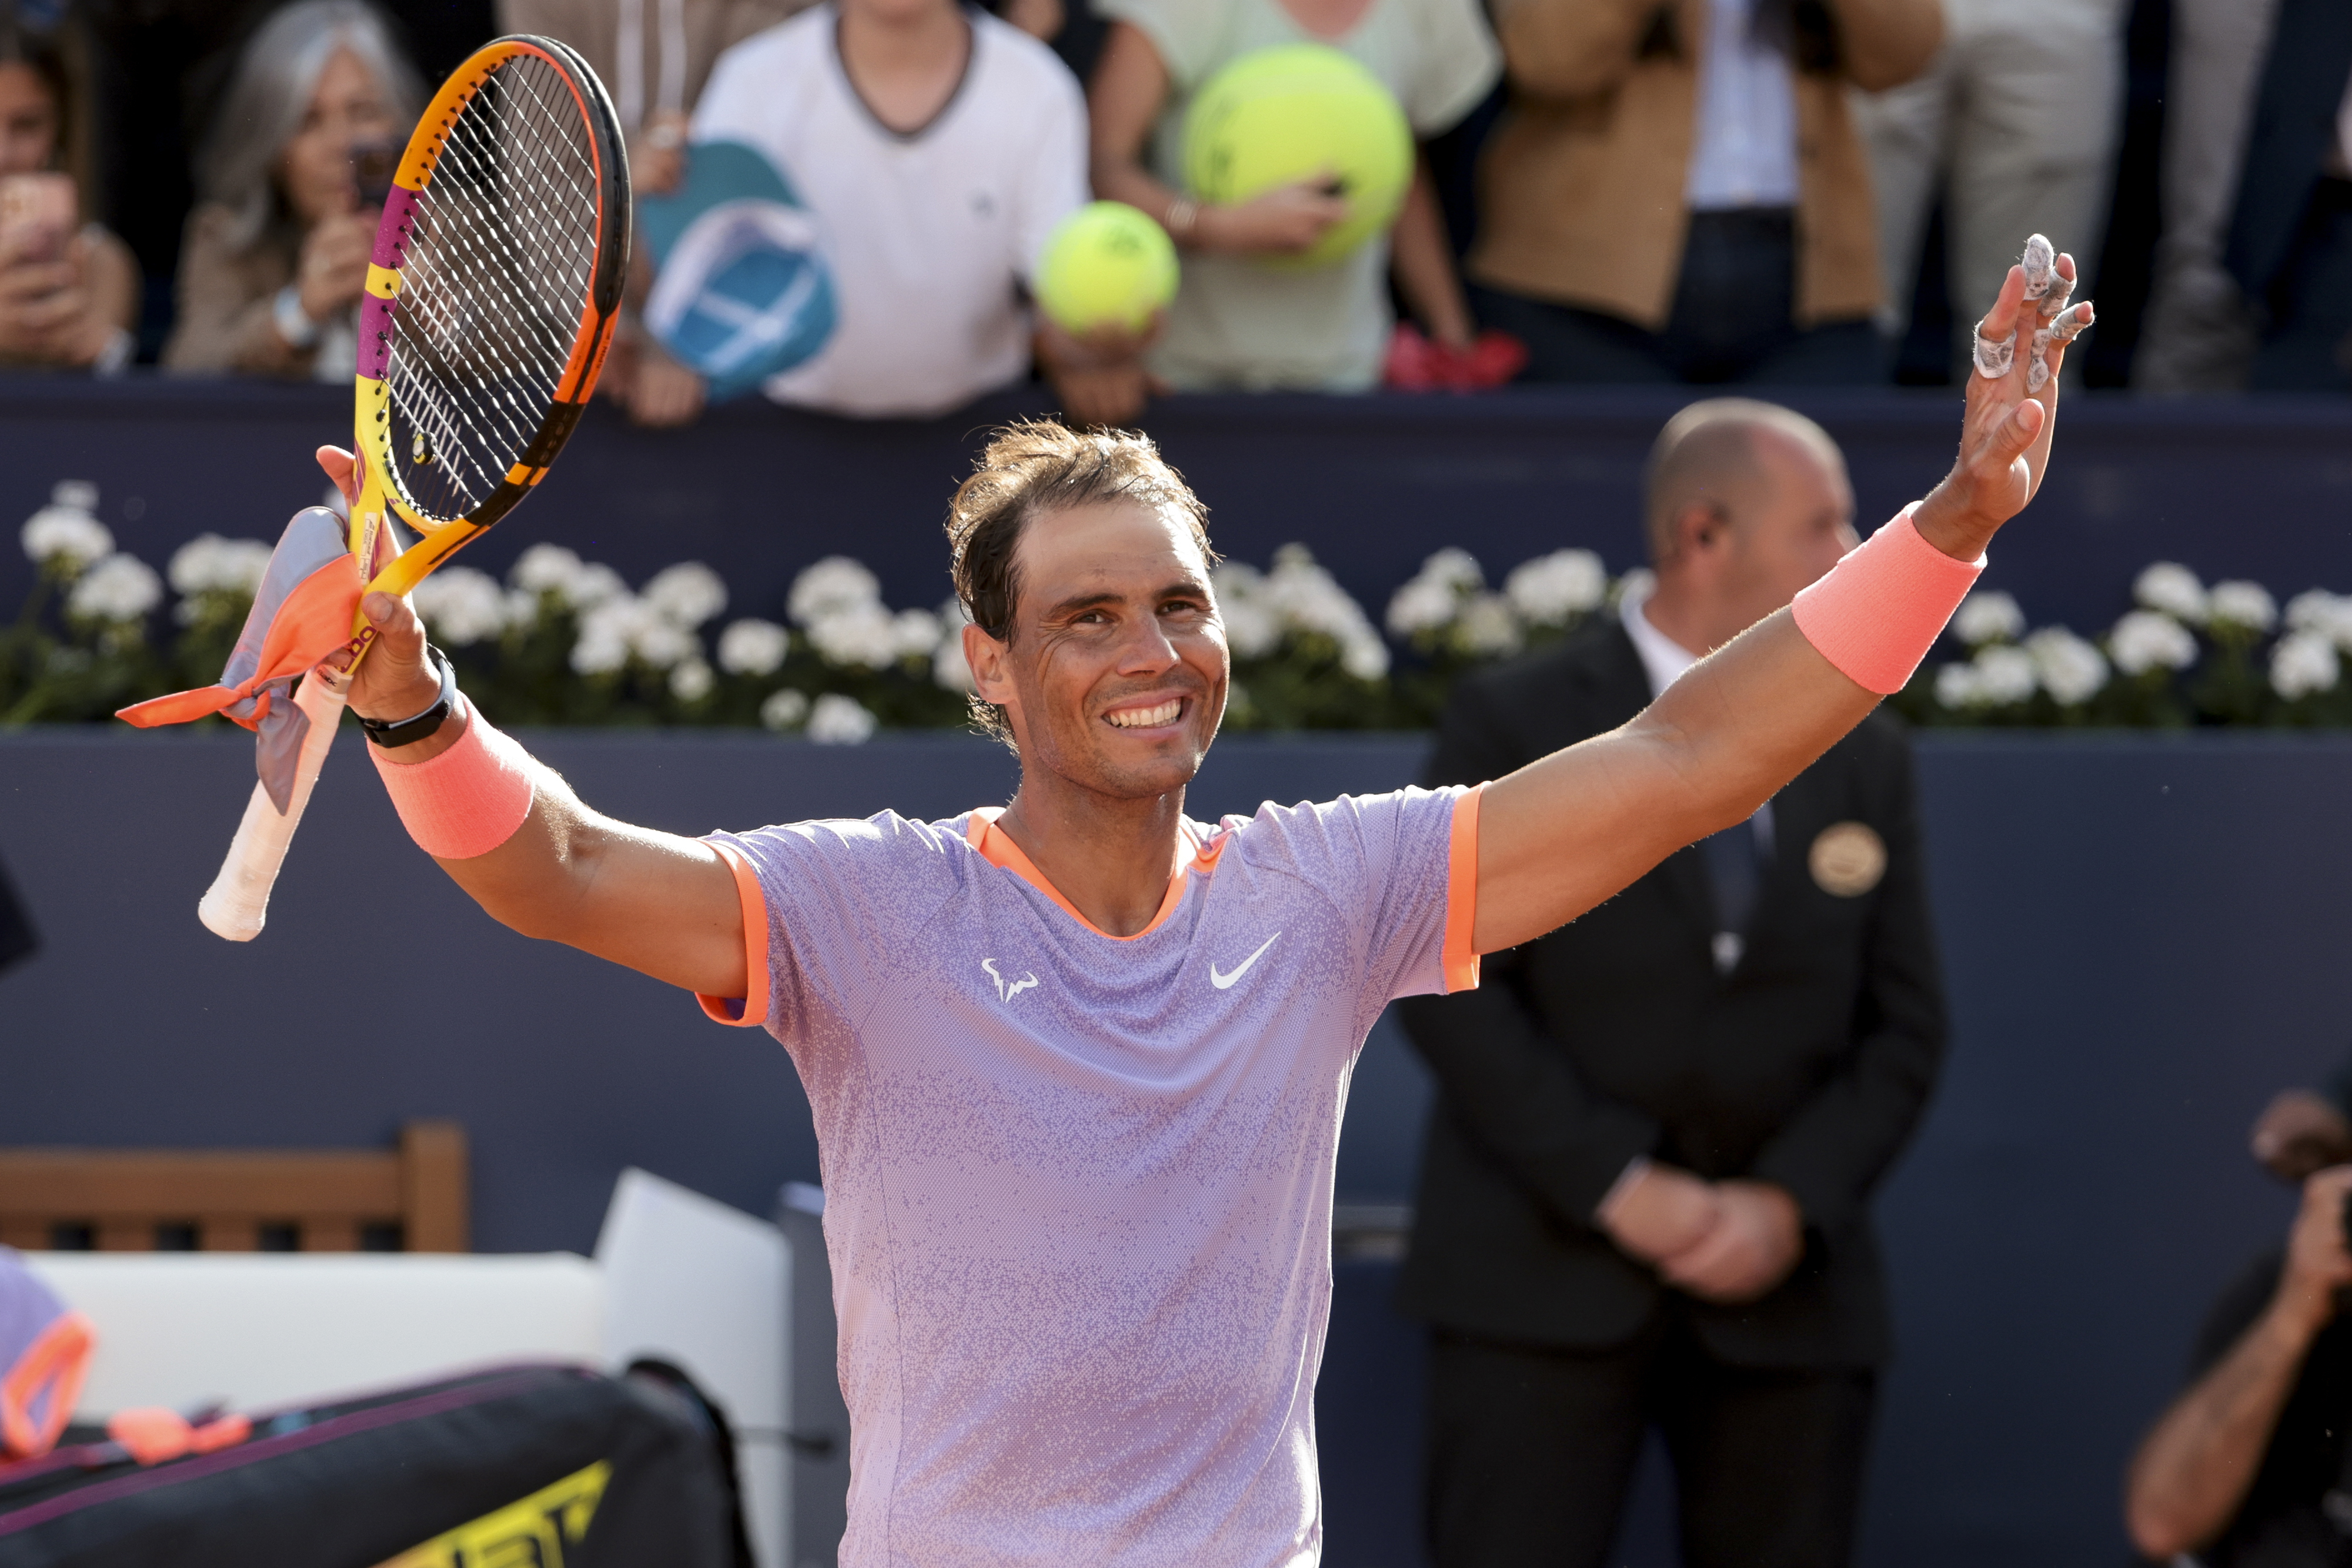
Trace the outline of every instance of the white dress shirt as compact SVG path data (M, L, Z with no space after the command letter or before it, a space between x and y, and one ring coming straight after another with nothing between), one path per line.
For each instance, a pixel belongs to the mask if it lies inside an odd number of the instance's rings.
M1686 205L1695 212L1794 207L1798 199L1797 124L1792 65L1785 51L1754 37L1751 24L1755 0L1711 0L1698 72L1696 123L1685 188Z

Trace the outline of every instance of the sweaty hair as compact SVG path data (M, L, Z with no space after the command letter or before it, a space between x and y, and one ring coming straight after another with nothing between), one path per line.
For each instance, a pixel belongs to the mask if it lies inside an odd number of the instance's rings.
M1662 564L1672 551L1675 521L1692 504L1712 504L1728 513L1727 497L1760 472L1757 436L1763 431L1778 431L1815 450L1832 468L1843 472L1843 457L1833 441L1816 423L1791 410L1753 399L1728 397L1700 401L1681 410L1664 426L1652 447L1644 475L1644 518L1646 540L1653 562Z
M1076 432L1051 419L1021 421L996 431L951 501L945 527L951 550L950 572L958 598L971 619L991 636L1008 644L1013 639L1018 590L1016 547L1029 522L1048 512L1119 499L1134 500L1182 521L1208 564L1217 561L1205 529L1205 508L1149 437L1130 431ZM985 732L1012 743L1002 709L972 697L973 721Z

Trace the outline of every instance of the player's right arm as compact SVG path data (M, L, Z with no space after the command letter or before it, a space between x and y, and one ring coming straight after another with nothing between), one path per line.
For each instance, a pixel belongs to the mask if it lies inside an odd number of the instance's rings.
M436 862L494 918L526 936L557 941L709 997L743 998L750 988L740 900L731 870L706 842L618 822L586 808L551 768L535 772L530 813L514 833L490 851L467 859L436 859ZM372 592L362 608L381 636L352 683L350 706L363 716L395 722L429 709L437 698L440 678L425 663L424 626L406 601ZM436 733L385 755L393 766L415 766L446 752L464 737L471 707L462 704Z

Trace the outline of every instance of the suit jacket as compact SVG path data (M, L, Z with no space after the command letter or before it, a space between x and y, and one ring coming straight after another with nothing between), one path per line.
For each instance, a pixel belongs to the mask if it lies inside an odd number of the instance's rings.
M1404 1025L1438 1080L1401 1301L1409 1312L1458 1332L1517 1343L1597 1350L1625 1343L1666 1313L1681 1313L1712 1356L1738 1365L1823 1367L1875 1365L1891 1348L1881 1264L1867 1210L1870 1195L1913 1131L1934 1084L1946 1038L1907 741L1895 720L1873 715L1774 798L1774 844L1738 967L1719 977L1712 961L1713 894L1701 850L1687 848L1571 925L1487 960L1480 989L1401 1003ZM1714 1180L1742 1176L1781 1185L1802 1207L1807 1251L1790 1279L1754 1303L1717 1307L1671 1291L1595 1228L1592 1213L1630 1160L1647 1154ZM1631 719L1652 696L1637 652L1613 620L1456 687L1429 771L1429 783L1483 781ZM1864 888L1852 859L1814 870L1816 842L1867 844L1866 827L1884 846L1883 873Z

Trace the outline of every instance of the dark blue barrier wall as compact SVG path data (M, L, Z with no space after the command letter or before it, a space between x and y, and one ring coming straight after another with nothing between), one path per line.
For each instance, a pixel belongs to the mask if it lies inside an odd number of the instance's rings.
M2244 1127L2274 1087L2314 1079L2346 1043L2352 739L1937 737L1922 742L1922 773L1957 1033L1949 1070L1921 1139L1883 1197L1903 1349L1889 1378L1865 1557L1874 1566L2118 1562L2117 1470L2136 1434L2171 1390L2194 1320L2227 1273L2281 1230L2289 1204L2243 1157ZM762 1214L781 1180L815 1176L812 1131L788 1062L762 1034L710 1027L675 992L491 925L406 844L352 737L331 762L260 941L237 948L203 933L192 912L251 783L249 742L228 737L64 731L0 736L0 849L47 939L42 955L0 979L0 1144L381 1145L405 1116L457 1114L475 1136L477 1243L486 1249L588 1247L615 1170L635 1163ZM601 808L682 831L881 807L940 815L1005 795L1013 775L1003 753L965 738L890 738L851 751L746 737L541 736L531 742ZM1412 1562L1418 1340L1386 1310L1386 1267L1343 1267L1321 1406L1336 1568ZM1413 740L1223 742L1193 795L1200 814L1403 781L1419 760ZM1426 1080L1387 1032L1369 1046L1351 1094L1339 1176L1343 1198L1391 1202L1407 1197ZM1660 1568L1653 1529L1628 1545L1630 1568Z
M1571 543L1597 549L1616 570L1638 561L1638 472L1649 442L1685 396L1649 389L1528 390L1479 397L1190 397L1155 404L1146 423L1209 503L1220 548L1260 564L1284 541L1305 540L1371 612L1441 543L1467 546L1495 576L1524 559ZM1011 394L931 423L848 422L739 403L683 432L643 433L600 405L530 505L470 551L475 563L500 571L530 541L557 538L639 580L670 561L698 557L719 568L735 590L734 612L778 616L791 575L822 555L846 551L877 569L894 604L936 604L948 593L939 519L985 427L1043 404ZM2352 399L2140 403L2084 398L2062 414L2060 461L2031 516L1997 547L1990 583L2017 591L2033 618L2099 631L2123 610L2131 576L2151 559L2179 559L2209 577L2253 576L2284 596L2311 586L2352 587ZM322 441L349 442L350 397L332 388L157 382L120 384L0 379L0 526L13 529L62 477L100 481L102 517L154 565L200 530L269 538L324 486L308 454ZM1949 393L1795 394L1789 400L1823 421L1848 451L1865 529L1927 490L1948 467L1958 439L1958 402ZM0 605L20 601L29 570L13 545L0 549Z

